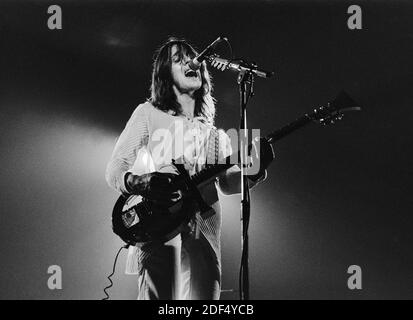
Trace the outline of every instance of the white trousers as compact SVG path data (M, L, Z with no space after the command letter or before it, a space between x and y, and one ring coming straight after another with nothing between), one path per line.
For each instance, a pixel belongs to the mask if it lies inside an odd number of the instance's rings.
M141 249L141 270L139 274L138 285L138 300L218 300L220 295L221 274L218 262L209 243L202 234L196 240L192 234L183 233L163 244L151 245Z

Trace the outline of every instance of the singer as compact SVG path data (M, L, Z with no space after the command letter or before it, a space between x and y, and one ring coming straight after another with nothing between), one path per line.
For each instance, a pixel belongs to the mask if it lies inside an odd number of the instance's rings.
M171 180L177 173L176 169L171 163L172 156L181 155L184 161L186 170L192 175L203 169L207 158L216 159L226 157L232 153L230 140L225 131L214 128L215 101L212 95L212 84L205 61L195 71L188 65L197 58L197 53L187 41L171 37L155 54L150 91L150 98L136 108L117 141L106 171L106 179L109 185L120 193L141 195L160 206L169 206L179 200L183 191L172 186ZM164 300L181 299L219 299L221 279L221 254L220 250L221 210L217 190L226 195L240 193L240 169L236 165L199 189L204 200L212 209L207 215L196 214L177 236L165 243L150 243L140 247L130 246L126 266L126 273L138 275L138 299L160 299ZM251 158L259 164L259 173L248 177L252 187L266 178L266 169L274 157L272 148L258 154L252 147ZM170 150L182 144L184 150ZM175 141L183 137L185 141ZM178 130L184 131L177 135Z

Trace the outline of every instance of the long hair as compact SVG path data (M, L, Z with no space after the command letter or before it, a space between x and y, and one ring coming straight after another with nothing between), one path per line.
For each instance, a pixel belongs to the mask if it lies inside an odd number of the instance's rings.
M151 94L149 101L157 108L163 111L172 111L176 114L180 114L182 109L173 90L172 65L171 52L173 45L177 45L177 50L180 60L186 55L193 59L197 53L191 45L187 41L172 37L157 50L153 64L152 79L150 90ZM200 69L202 84L201 88L194 92L195 102L195 106L194 115L200 117L207 124L213 125L215 114L215 100L212 96L213 87L211 79L205 63L203 62Z

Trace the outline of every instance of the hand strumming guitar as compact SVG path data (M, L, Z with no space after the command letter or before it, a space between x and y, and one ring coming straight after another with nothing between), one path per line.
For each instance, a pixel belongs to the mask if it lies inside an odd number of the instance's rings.
M125 176L125 186L129 193L139 195L161 206L169 206L176 202L181 198L181 194L173 182L175 174L169 173L154 172L140 175L129 173Z

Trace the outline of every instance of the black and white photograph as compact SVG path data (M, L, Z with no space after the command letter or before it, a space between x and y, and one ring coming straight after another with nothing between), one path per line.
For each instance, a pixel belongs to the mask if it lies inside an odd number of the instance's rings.
M188 318L198 314L220 316L255 316L254 300L413 300L413 89L413 1L403 0L386 1L292 0L1 0L0 5L0 171L1 177L0 196L0 300L159 300L154 317L177 315ZM203 300L202 309L179 303L171 300Z

